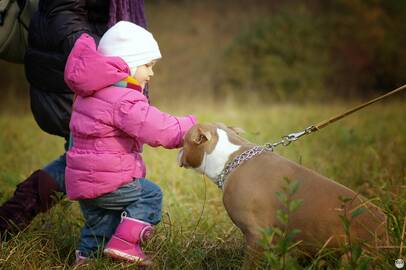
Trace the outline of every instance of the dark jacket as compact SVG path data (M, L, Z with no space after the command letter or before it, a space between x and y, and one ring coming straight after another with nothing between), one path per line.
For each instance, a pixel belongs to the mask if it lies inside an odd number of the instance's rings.
M29 47L25 56L25 68L26 76L30 84L31 110L40 128L49 133L67 138L69 137L69 123L73 97L73 93L64 82L64 71L66 60L77 38L85 32L91 35L98 42L101 36L107 29L109 5L109 0L40 0L39 9L34 15L31 22L29 32Z

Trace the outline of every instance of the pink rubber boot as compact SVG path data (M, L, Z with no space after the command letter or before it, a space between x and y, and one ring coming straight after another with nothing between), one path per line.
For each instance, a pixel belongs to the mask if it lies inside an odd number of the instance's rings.
M104 250L104 254L115 259L125 260L127 261L140 263L142 265L149 265L151 262L146 257L144 253L141 248L141 243L146 240L149 239L152 233L152 227L149 223L129 217L123 216L121 222L117 227L115 232L110 240L107 244Z
M75 262L74 266L78 266L86 264L90 262L92 260L88 257L83 256L79 250L76 250L75 253Z

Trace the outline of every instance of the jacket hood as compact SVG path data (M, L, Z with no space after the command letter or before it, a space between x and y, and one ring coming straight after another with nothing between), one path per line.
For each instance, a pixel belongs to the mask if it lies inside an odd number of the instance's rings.
M111 57L105 56L97 52L96 44L93 38L87 34L82 34L75 44L68 58L65 68L64 79L69 88L78 95L83 96L88 96L93 94L97 91L112 85L129 76L130 70L127 64L119 57Z

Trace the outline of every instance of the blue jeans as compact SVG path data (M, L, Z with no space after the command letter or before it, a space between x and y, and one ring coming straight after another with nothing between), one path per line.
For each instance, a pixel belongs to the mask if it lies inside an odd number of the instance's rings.
M66 156L66 152L65 152L65 153L42 168L42 170L46 171L54 180L56 183L60 191L66 194L65 181ZM68 142L65 142L65 147L64 145L65 151L67 151L68 149Z
M81 232L79 250L83 256L89 256L98 251L99 247L103 247L112 236L121 219L121 215L124 211L127 216L147 222L154 225L160 222L161 218L162 198L162 193L160 187L147 179L141 178L133 181L121 187L115 191L93 199L80 200L79 203L85 220L85 224Z

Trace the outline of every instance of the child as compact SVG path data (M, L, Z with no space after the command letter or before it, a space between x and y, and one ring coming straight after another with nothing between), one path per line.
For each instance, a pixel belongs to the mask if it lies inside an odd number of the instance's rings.
M67 195L70 199L79 200L80 207L85 219L85 224L81 232L79 248L76 253L76 263L82 263L108 240L103 253L111 257L144 264L148 262L140 244L150 236L152 226L160 222L161 216L162 193L157 185L144 178L146 174L145 166L141 156L143 143L155 147L176 148L182 146L184 134L196 123L195 116L177 117L161 112L156 108L149 105L147 97L143 95L144 88L154 74L152 69L157 59L161 58L158 45L151 34L141 27L129 22L121 21L109 29L102 37L96 51L96 43L89 35L83 34L78 40L69 56L65 70L65 80L69 87L76 93L70 125L72 136L72 145L67 154L66 183Z

